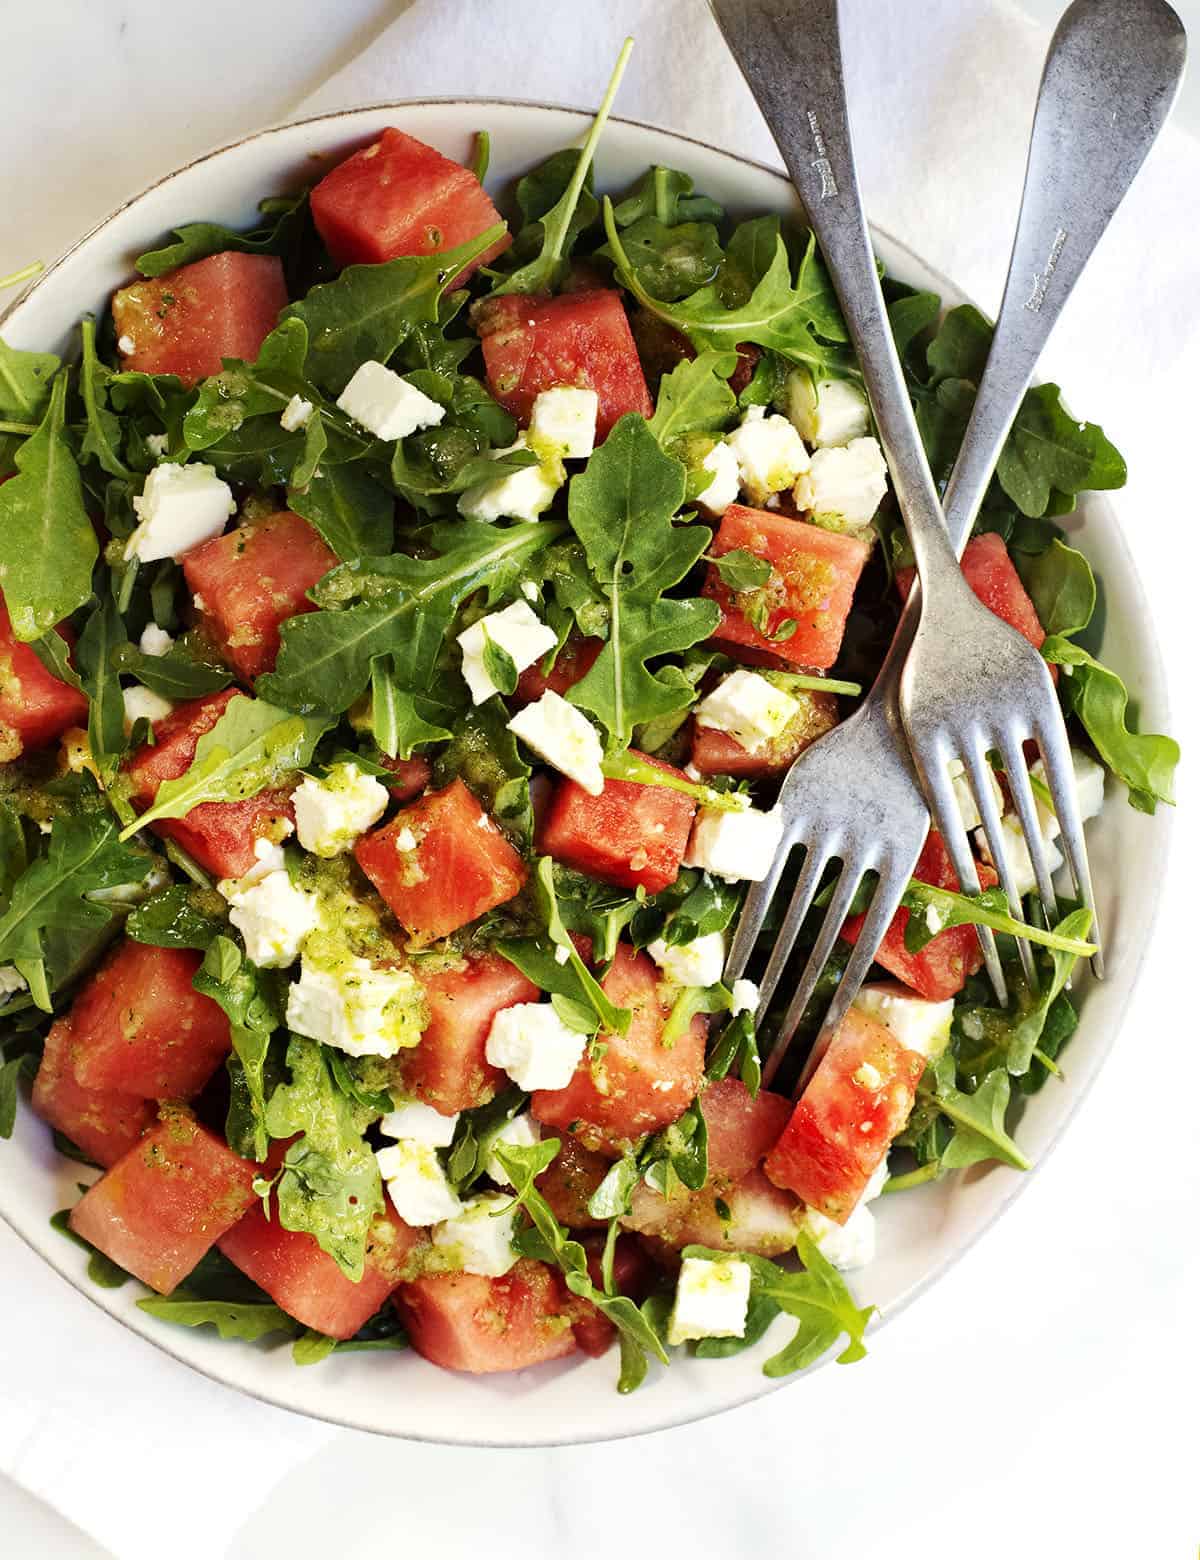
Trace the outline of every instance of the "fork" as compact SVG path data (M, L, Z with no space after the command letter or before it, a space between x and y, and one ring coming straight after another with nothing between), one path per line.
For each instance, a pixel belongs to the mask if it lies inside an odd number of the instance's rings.
M727 981L743 973L792 850L804 846L804 862L758 991L760 1014L775 991L828 865L842 863L817 938L763 1066L768 1084L784 1057L867 872L878 876L863 926L832 997L799 1088L857 993L915 868L930 822L923 782L963 891L978 893L979 877L947 771L948 760L961 756L1001 885L1016 916L1021 914L987 769L988 749L1000 751L1046 913L1053 919L1057 907L1021 744L1028 735L1037 738L1077 893L1095 911L1064 722L1046 664L1028 643L978 602L957 561L1046 338L1093 249L1162 126L1178 89L1184 56L1183 29L1164 0L1075 0L1054 34L1041 85L1009 278L989 358L942 512L918 435L886 316L855 176L842 74L836 0L710 0L710 5L782 152L831 272L862 369L899 503L933 607L921 608L914 588L875 684L857 712L799 757L780 788L783 840L770 874L747 897L726 964ZM984 960L1000 1002L1008 1001L1005 980L991 932L979 928ZM1028 980L1036 981L1029 948L1017 941Z

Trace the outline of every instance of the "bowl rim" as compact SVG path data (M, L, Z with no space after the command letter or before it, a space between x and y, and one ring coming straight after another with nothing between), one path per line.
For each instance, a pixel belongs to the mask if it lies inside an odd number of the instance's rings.
M749 1388L719 1403L652 1417L649 1423L624 1429L499 1439L477 1434L456 1437L385 1426L316 1407L298 1405L261 1387L245 1384L173 1347L169 1327L140 1326L131 1315L108 1309L95 1287L57 1258L59 1249L16 1223L0 1198L0 1219L37 1255L103 1314L189 1369L227 1389L300 1417L387 1438L426 1444L500 1450L600 1444L652 1434L731 1412L793 1385L831 1362L833 1350L805 1370L783 1378L751 1377ZM0 312L0 327L29 301L69 260L143 198L191 170L253 143L319 124L335 125L377 113L428 108L496 108L563 115L588 124L595 110L552 102L504 96L463 96L454 94L375 100L281 120L248 132L197 154L144 185L101 218L43 268ZM1142 975L1160 913L1162 895L1156 895L1142 919L1142 930L1128 963L1124 994L1100 1043L1091 1076L1073 1086L1072 1096L1030 1170L1012 1179L1001 1197L954 1247L925 1270L885 1312L875 1308L868 1331L874 1336L962 1260L1013 1204L1060 1143L1108 1061ZM1119 556L1125 582L1144 628L1138 640L1139 653L1154 676L1164 724L1169 723L1171 703L1166 664L1146 593L1111 497L1101 490L1089 494L1091 505L1105 514L1108 539ZM770 176L796 200L800 199L783 167L753 158L648 120L613 114L608 122L648 133ZM974 303L955 282L887 230L871 222L869 230L938 284L945 308L947 296ZM1161 870L1169 860L1174 808L1158 817L1155 850Z

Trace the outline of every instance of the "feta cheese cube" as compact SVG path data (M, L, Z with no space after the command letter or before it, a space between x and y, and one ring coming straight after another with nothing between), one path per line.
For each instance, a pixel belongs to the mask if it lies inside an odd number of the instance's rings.
M144 686L139 684L122 689L122 697L126 730L130 730L138 719L144 718L152 724L163 719L172 712L174 707L171 701L160 696Z
M737 500L740 488L738 457L734 449L725 440L717 442L700 463L703 470L712 474L712 480L697 497L697 502L713 514L723 514L728 507Z
M697 937L687 944L671 946L661 936L648 945L647 951L669 979L681 986L706 987L719 983L723 973L726 949L724 935L719 931Z
M1105 770L1102 765L1080 750L1072 748L1071 754L1077 798L1081 821L1085 822L1098 815L1102 808L1104 799ZM1061 832L1058 820L1053 811L1034 793L1043 835L1046 839L1053 839ZM1048 783L1044 762L1039 758L1030 768L1030 773L1046 787Z
M865 1198L858 1204L844 1224L840 1225L814 1208L806 1206L800 1219L800 1227L814 1242L821 1254L839 1271L851 1271L869 1265L876 1253L876 1223L872 1210L866 1205Z
M1012 876L1014 890L1020 898L1037 891L1037 882L1031 858L1019 819L1013 813L1002 818L1001 829L1004 853ZM1052 876L1065 860L1051 837L1043 833L1043 847L1048 870ZM976 837L983 857L995 866L986 838L981 830Z
M0 966L0 1000L5 1000L10 996L27 989L27 983L12 964Z
M763 407L752 407L747 410L740 426L727 436L726 441L737 459L741 487L753 503L761 504L772 494L793 487L799 477L809 469L809 455L797 431L787 418L777 414L766 416Z
M933 1060L943 1053L949 1043L954 1006L953 1000L933 1001L918 997L898 982L881 982L862 986L851 1004L885 1027L902 1046Z
M157 657L168 654L175 642L172 636L151 622L144 628L139 641L139 648L143 654Z
M486 1044L486 1058L491 1065L502 1069L525 1091L566 1088L584 1052L587 1036L564 1025L551 1003L518 1003L499 1012L493 1020Z
M400 1140L419 1142L434 1147L448 1147L452 1143L459 1118L458 1113L445 1115L421 1101L410 1100L402 1102L382 1117L378 1124L380 1132L385 1136Z
M982 821L971 786L961 760L951 758L947 767L953 791L964 829L969 831L980 826ZM1004 812L1004 795L995 776L990 767L986 773L998 814Z
M735 1017L742 1012L756 1013L760 1002L760 992L755 982L747 978L739 978L734 981L731 990L732 1001L731 1016Z
M729 674L700 702L695 711L696 724L728 732L750 753L761 751L768 743L782 734L801 709L799 701L758 673L741 669Z
M728 811L702 807L695 818L684 863L690 866L700 867L728 881L762 881L769 872L782 840L783 824L782 816L777 808L767 812L751 808L741 811Z
M813 455L811 467L795 484L794 494L797 505L818 517L838 521L850 527L866 526L871 521L887 490L887 468L878 442L872 437L855 438L844 447L818 449Z
M540 392L534 400L528 433L530 444L562 459L583 459L593 453L598 412L598 393L591 389L561 386Z
M203 463L165 463L156 466L146 477L141 495L132 500L139 523L125 545L125 558L148 562L177 557L201 543L220 534L236 509L230 487L218 477L213 467Z
M603 790L604 778L601 766L603 748L597 730L583 713L552 690L548 690L540 699L524 708L507 723L510 730L545 761L573 780L592 796L599 796Z
M488 673L485 663L485 654L488 641L508 653L519 673L535 663L557 644L557 634L537 616L526 600L515 602L501 611L487 614L456 637L463 654L462 673L476 706L500 691Z
M322 858L332 858L350 849L356 840L382 816L389 802L389 791L380 781L351 762L333 764L324 780L307 775L292 794L299 842L303 848Z
M527 1111L523 1112L509 1119L490 1139L484 1168L487 1175L500 1186L512 1186L511 1180L500 1161L496 1150L503 1146L532 1147L540 1141L540 1128Z
M450 1184L435 1147L418 1141L404 1141L376 1151L376 1160L390 1198L401 1219L412 1227L426 1227L454 1217L464 1206Z
M432 1240L435 1251L456 1270L487 1277L498 1277L508 1272L519 1258L512 1244L516 1213L512 1199L502 1192L484 1192L468 1200L456 1215L441 1222L433 1229Z
M255 863L244 876L238 879L222 880L218 885L219 891L228 899L235 894L262 880L270 873L285 870L286 859L282 845L268 838L260 838L255 841L253 849Z
M374 436L385 441L400 440L421 429L439 425L445 417L445 408L378 361L368 360L357 369L336 402L339 409Z
M845 380L813 380L807 370L798 367L789 374L786 384L787 414L801 436L807 443L818 447L843 446L870 433L870 414L867 399L857 385Z
M744 1336L751 1288L751 1269L748 1263L736 1259L716 1260L688 1257L682 1261L673 1307L668 1326L668 1342L672 1345L699 1338Z
M284 968L294 963L306 938L318 928L320 917L317 897L293 886L286 870L270 870L250 882L248 877L234 882L224 881L219 887L231 906L230 921L243 936L247 955L259 968Z
M458 510L464 517L491 523L503 517L532 521L549 507L565 479L565 472L560 460L543 458L536 464L476 485L463 493L458 502ZM531 447L523 432L512 446L493 452L493 458Z
M426 1013L422 989L410 970L378 968L365 959L351 956L328 968L305 956L302 960L300 980L289 987L286 1014L287 1026L298 1034L332 1046L354 1056L392 1056L400 1049L417 1044Z
M314 403L295 393L288 402L280 416L280 425L286 432L295 432L304 429L310 420L314 410Z

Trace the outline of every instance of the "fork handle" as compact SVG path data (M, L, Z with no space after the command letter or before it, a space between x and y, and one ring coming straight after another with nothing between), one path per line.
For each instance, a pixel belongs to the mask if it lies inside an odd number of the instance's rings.
M861 368L897 499L928 594L937 591L939 577L956 575L951 591L960 587L956 556L946 531L938 496L923 449L888 320L855 170L843 74L836 0L708 0L713 13L778 146L824 255Z

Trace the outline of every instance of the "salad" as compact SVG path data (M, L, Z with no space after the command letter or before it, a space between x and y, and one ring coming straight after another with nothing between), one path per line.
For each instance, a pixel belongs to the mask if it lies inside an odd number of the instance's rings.
M1086 909L1016 921L984 862L982 894L962 895L939 836L931 834L873 973L799 1099L761 1087L753 981L722 982L725 944L747 884L765 877L781 837L772 797L790 763L852 708L880 662L914 572L854 357L815 242L770 214L735 222L683 172L656 166L615 199L596 194L592 163L612 90L583 147L557 152L492 204L484 133L469 168L391 127L301 194L267 199L251 233L197 220L143 255L101 319L82 319L76 360L0 347L0 1133L10 1137L22 1094L79 1169L80 1197L56 1222L89 1249L97 1283L142 1282L151 1316L289 1347L304 1365L341 1350L406 1348L450 1370L503 1371L619 1346L619 1388L631 1391L681 1347L717 1359L751 1345L782 1312L795 1333L764 1369L780 1376L824 1355L859 1359L869 1315L843 1278L874 1253L873 1201L985 1160L1023 1169L1019 1100L1053 1085L1078 1018L1068 978L1090 949ZM1097 583L1056 522L1085 490L1123 482L1120 454L1048 384L1028 392L962 564L975 592L1058 666L1084 815L1099 812L1107 779L1142 811L1170 801L1176 744L1129 727L1123 683L1085 648ZM891 319L935 476L949 476L990 340L983 316L887 278ZM977 924L997 930L1013 997L1001 1010L980 974ZM812 1005L810 1035L862 923L853 913ZM1035 944L1040 985L1024 983L1016 937ZM1043 830L1052 856L1057 825L1044 788ZM1021 888L1035 887L1014 823ZM980 817L964 780L960 803L969 829Z

